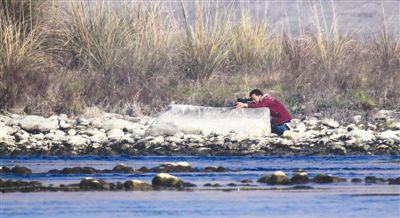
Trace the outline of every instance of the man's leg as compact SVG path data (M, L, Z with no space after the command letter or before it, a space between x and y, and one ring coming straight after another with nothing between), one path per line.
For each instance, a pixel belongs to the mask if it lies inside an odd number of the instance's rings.
M285 122L284 124L273 126L271 128L271 132L276 134L280 136L282 135L284 131L289 130L286 125Z

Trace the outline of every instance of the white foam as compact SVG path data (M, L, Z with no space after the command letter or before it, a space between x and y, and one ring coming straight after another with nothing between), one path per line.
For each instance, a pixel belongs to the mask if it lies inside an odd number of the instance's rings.
M260 137L268 135L270 132L270 116L268 108L251 108L237 109L225 107L207 107L188 105L170 105L166 111L160 114L148 129L146 132L147 135L173 135L179 132L187 134L201 134L208 135L212 133L226 135L232 132L242 136L249 136Z

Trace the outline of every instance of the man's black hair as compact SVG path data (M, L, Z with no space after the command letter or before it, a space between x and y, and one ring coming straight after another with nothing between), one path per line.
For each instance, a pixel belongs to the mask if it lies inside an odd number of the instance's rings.
M262 91L258 89L255 89L251 91L249 95L250 97L254 94L258 96L262 96L263 95Z

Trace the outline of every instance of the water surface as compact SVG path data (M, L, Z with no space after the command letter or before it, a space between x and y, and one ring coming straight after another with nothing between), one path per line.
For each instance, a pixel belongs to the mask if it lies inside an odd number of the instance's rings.
M369 175L386 178L392 178L400 176L400 156L351 156L263 157L138 157L118 156L110 157L88 156L78 157L0 157L1 165L12 166L17 164L28 167L35 173L30 176L21 176L1 175L2 179L38 180L45 184L76 183L86 175L82 174L72 175L51 175L42 173L54 168L61 169L65 167L82 166L90 166L99 169L112 169L117 163L123 163L134 168L158 166L162 162L188 161L193 167L222 166L240 171L221 173L173 173L183 180L197 184L197 188L193 191L109 192L73 192L11 193L1 194L1 217L140 217L279 217L400 217L400 186L381 184L360 184L344 183L321 185L311 184L315 188L311 190L284 190L285 186L273 186L256 183L259 177L277 170L281 170L291 176L295 170L303 169L311 176L321 173L328 173L348 179L355 178L363 178ZM253 185L258 185L265 190L246 191L240 188L230 191L214 191L206 190L202 185L206 183L218 183L224 186L232 182L239 184L242 179L249 179L254 181ZM114 173L90 175L96 178L101 178L108 182L123 181L130 179L138 179L150 182L155 173L135 174L122 174Z

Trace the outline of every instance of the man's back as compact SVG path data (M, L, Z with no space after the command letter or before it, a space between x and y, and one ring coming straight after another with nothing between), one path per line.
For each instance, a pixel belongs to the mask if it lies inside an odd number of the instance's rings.
M292 118L289 112L280 101L271 96L267 95L264 95L259 103L255 102L248 103L248 107L251 108L269 107L272 118L272 124L273 126L282 124L291 120Z

